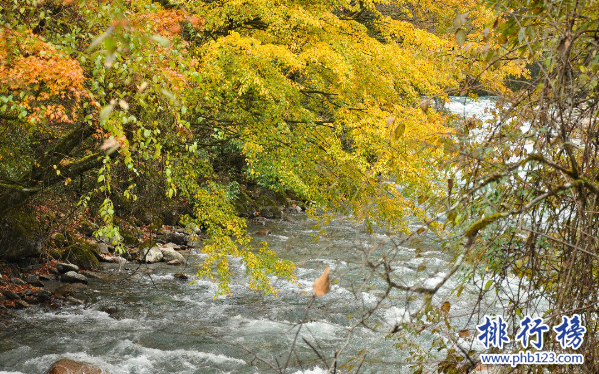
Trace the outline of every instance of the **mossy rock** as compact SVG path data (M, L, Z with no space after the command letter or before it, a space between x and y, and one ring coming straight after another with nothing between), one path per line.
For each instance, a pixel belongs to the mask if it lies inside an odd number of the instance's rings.
M13 212L7 214L4 218L0 220L0 259L12 261L38 256L42 253L44 238L42 231L33 213L27 212Z
M78 229L79 232L87 236L92 236L93 234L97 228L97 226L93 223L87 220L85 220L80 222L80 225Z
M164 224L162 219L157 215L153 215L152 219L152 223L150 224L148 228L153 231L156 231L162 228L163 224Z
M122 242L127 245L131 245L135 246L139 244L140 241L134 230L131 229L127 227L119 227L119 232L122 238Z
M84 241L77 242L79 243L71 245L64 249L62 256L62 260L68 261L78 266L82 269L87 270L92 270L99 267L99 262L98 258L99 252L98 246Z
M53 258L57 260L61 260L62 258L62 253L60 250L54 249L52 249L48 251L48 254Z
M264 195L259 195L255 200L255 202L260 209L267 207L276 206L278 205L275 201L268 196Z
M67 238L61 233L57 233L52 236L52 240L55 246L60 248L68 246L69 242Z
M242 215L246 215L256 210L257 207L255 203L244 191L240 191L236 198L234 202L235 207L237 212Z

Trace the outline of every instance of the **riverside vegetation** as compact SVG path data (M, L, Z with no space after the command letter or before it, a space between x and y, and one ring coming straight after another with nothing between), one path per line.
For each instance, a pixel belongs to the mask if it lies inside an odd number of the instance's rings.
M467 373L476 367L479 351L457 345L448 303L439 303L433 297L451 276L461 279L455 294L472 287L479 290L479 301L496 294L512 327L523 314L540 314L552 328L563 314L580 313L588 332L582 348L585 372L597 373L596 314L598 233L597 100L599 60L597 41L599 6L595 1L383 1L292 1L106 0L0 0L0 191L2 287L16 287L20 275L42 274L59 260L94 268L102 258L135 260L135 252L157 248L156 236L173 243L178 235L199 243L206 256L197 275L218 282L217 295L231 295L231 257L242 259L251 289L273 294L272 277L295 281L294 264L262 244L253 246L246 219L283 218L298 208L328 223L334 211L362 222L370 232L381 230L396 238L398 246L429 234L454 261L434 287L404 284L393 276L394 255L365 259L366 273L387 283L387 294L395 291L420 300L409 321L386 332L410 357L413 372ZM499 97L489 121L452 116L441 109L451 95L473 95L485 92ZM444 355L442 360L410 339L428 327L437 336L434 343ZM525 372L575 371L571 366L519 368ZM505 281L518 280L517 293ZM413 233L409 226L416 221L423 225Z

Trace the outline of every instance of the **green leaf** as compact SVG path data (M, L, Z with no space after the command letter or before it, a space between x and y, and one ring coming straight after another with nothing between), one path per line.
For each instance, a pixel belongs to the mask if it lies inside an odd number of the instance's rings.
M398 124L394 131L394 136L395 140L397 140L404 135L405 129L405 123L401 122L403 123Z
M484 291L486 291L490 288L493 283L493 280L488 280L490 281L487 281L484 287Z
M465 30L460 28L456 31L455 36L456 41L459 46L463 46L466 40L467 35Z

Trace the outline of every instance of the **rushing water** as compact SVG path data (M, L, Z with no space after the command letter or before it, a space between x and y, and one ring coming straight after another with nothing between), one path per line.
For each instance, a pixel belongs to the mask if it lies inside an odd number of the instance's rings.
M336 350L340 350L339 359L340 365L366 350L362 373L411 372L404 363L406 354L395 347L396 341L384 337L397 324L409 320L406 310L413 311L419 306L419 300L409 303L404 294L392 292L376 309L364 325L355 326L357 321L376 306L384 292L386 283L378 277L367 278L370 270L364 265L367 253L373 261L384 255L393 256L393 278L406 286L418 283L432 286L445 275L451 256L440 251L430 238L404 246L396 244L398 239L382 233L368 234L362 226L340 217L324 227L325 235L320 235L315 222L299 214L293 222L271 221L264 227L249 226L249 232L268 228L273 234L263 238L281 257L295 261L299 284L273 278L278 296L266 296L249 290L242 263L233 260L232 296L213 299L217 284L201 279L194 284L174 278L173 274L182 272L193 275L202 259L202 253L189 252L186 267L167 266L163 263L140 266L128 263L127 269L108 267L108 281L93 281L89 288L77 295L86 304L66 306L59 310L51 310L36 306L17 312L17 317L0 323L0 373L42 374L55 361L64 357L93 363L111 373L256 373L270 371L289 363L286 373L327 373L325 362L331 364ZM472 304L449 294L457 284L451 279L435 297L434 302L452 301L452 314L466 313ZM326 263L330 265L332 285L330 294L312 299L312 283L322 272ZM491 103L487 101L473 105L451 104L450 109L456 112L469 110L467 114L482 113L482 106ZM421 335L421 344L428 345L431 338L426 331ZM116 306L117 312L111 315L103 310ZM300 321L306 321L295 339ZM294 345L294 355L288 353Z

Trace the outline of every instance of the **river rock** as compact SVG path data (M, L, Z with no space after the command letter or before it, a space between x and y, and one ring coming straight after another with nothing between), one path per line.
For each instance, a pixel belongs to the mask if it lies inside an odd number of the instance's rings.
M19 299L20 300L16 300L14 305L16 309L22 309L26 308L30 306L28 303L23 300Z
M110 248L108 244L104 243L98 243L98 249L99 253L104 254L110 254Z
M171 248L175 250L180 250L182 247L180 245L170 242L165 244L164 245L163 247L167 248Z
M50 300L52 297L52 293L46 290L40 290L36 292L33 295L38 301L42 302Z
M2 289L2 294L8 299L12 300L16 300L20 299L20 296L16 293L10 290L4 289L3 291Z
M103 275L92 271L82 271L81 274L88 278L101 280L105 280L107 278Z
M68 359L61 359L53 364L47 372L46 374L101 374L105 373L103 370L91 364L83 362L80 362Z
M164 261L171 265L177 265L182 264L185 262L185 258L179 253L172 248L168 247L163 247L165 248L161 248L161 249L163 256Z
M65 263L59 263L56 265L56 269L62 274L72 271L74 272L78 272L79 271L79 267L77 265Z
M56 277L53 275L47 274L43 274L39 276L39 279L45 281L52 281L56 280Z
M61 279L63 282L72 283L82 283L86 284L88 283L88 279L83 275L79 274L74 271L69 271L62 275Z
M164 243L174 243L178 245L186 245L188 239L186 235L181 233L175 232L168 232L156 239Z
M66 284L66 283L58 286L54 292L55 297L65 297L81 291L87 287L85 284L81 283L72 283Z
M65 301L66 301L72 304L79 305L83 305L84 303L84 302L76 298L71 296L67 296L66 298L65 296Z
M25 281L31 285L38 287L44 287L44 284L39 280L38 276L34 275L28 275Z
M164 256L160 248L158 247L151 247L153 248L140 250L140 261L143 262L150 263L154 263L158 262L162 260Z
M175 273L174 276L177 279L185 280L189 279L189 276L187 274L181 273Z

